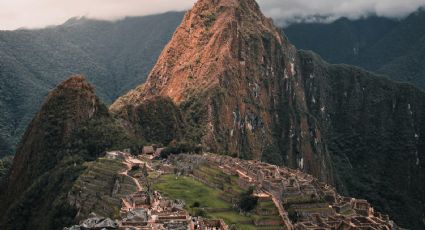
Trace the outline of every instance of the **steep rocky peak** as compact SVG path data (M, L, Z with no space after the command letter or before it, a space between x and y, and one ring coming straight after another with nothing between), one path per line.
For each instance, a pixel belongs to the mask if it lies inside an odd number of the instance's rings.
M242 1L240 0L201 0L196 3L192 9L188 12L186 20L189 19L193 22L197 22L193 19L196 18L201 19L201 23L204 16L209 14L213 14L217 16L223 13L230 13L230 19L236 18L240 22L242 18L241 16L248 16L253 17L261 21L265 19L265 18L261 12L258 4L253 0ZM245 12L247 14L241 15L241 12Z
M179 104L197 93L217 87L224 87L223 82L230 71L243 68L247 61L261 62L261 46L251 41L261 42L262 38L275 41L280 46L286 46L294 54L296 49L288 47L278 28L274 26L272 20L262 14L258 5L254 0L200 0L186 14L183 21L176 31L170 43L166 46L149 76L146 83L138 87L119 99L111 106L111 110L115 112L120 110L126 105L137 105L154 96L161 96L170 97L175 103Z

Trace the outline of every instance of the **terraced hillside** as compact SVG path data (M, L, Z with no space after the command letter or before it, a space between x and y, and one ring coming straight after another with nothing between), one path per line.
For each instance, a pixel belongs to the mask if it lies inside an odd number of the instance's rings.
M86 169L75 182L69 195L68 196L71 205L77 208L78 212L76 219L78 221L87 216L92 212L94 212L99 215L115 218L119 217L122 201L124 197L137 191L137 187L133 180L126 175L121 173L127 169L127 167L122 161L103 158L100 158L94 162L85 163Z

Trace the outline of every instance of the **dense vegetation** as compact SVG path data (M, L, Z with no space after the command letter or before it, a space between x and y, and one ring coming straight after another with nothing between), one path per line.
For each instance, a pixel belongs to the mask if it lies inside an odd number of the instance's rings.
M425 66L425 9L420 9L402 20L390 19L373 16L356 20L351 20L342 18L330 24L314 23L304 23L291 25L284 29L285 33L296 47L300 49L312 50L320 54L323 58L331 63L344 63L359 66L380 73L390 76L394 80L411 83L425 90L425 69L422 67Z
M241 211L245 212L249 212L253 210L257 205L258 201L258 197L255 197L253 194L253 188L250 188L249 190L241 194L240 200L239 200L238 204Z
M131 119L133 124L135 124L136 128L135 132L147 142L159 143L167 146L173 140L180 138L182 130L182 120L180 111L174 103L168 98L157 97L147 101L147 102L135 108Z
M89 81L95 85L101 99L106 103L110 103L120 95L144 81L146 76L154 64L162 49L168 41L183 16L183 13L166 13L166 14L142 17L127 18L119 21L113 22L91 20L83 18L70 20L63 25L37 30L0 31L0 112L0 156L13 153L20 138L41 104L42 100L53 87L70 75L76 73L86 75Z
M377 76L358 68L346 65L330 65L325 63L316 55L310 52L300 52L304 64L306 84L313 84L307 92L307 98L315 97L321 103L320 107L309 99L310 112L322 121L322 133L330 153L337 187L340 193L355 197L361 197L370 201L377 210L389 214L399 225L415 229L423 229L423 219L425 197L424 192L425 172L423 167L425 148L425 94L420 90L408 84L397 84L384 77ZM323 106L328 116L324 118L320 116ZM321 79L310 78L311 73Z
M0 159L0 187L5 177L7 176L12 164L13 158L12 156L6 156Z
M131 137L114 120L109 114L107 108L95 97L93 89L80 77L74 77L60 85L57 89L50 93L40 111L29 126L19 147L12 166L12 170L0 192L0 204L2 208L0 212L0 229L26 229L30 227L36 229L59 229L66 225L72 225L76 211L68 205L67 195L75 181L85 168L84 163L98 158L105 150L127 148L135 143Z

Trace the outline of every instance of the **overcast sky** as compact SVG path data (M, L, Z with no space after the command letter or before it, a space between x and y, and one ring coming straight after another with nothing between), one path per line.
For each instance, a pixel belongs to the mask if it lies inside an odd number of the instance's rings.
M49 25L61 24L71 17L80 16L85 16L90 18L105 19L118 19L127 16L137 16L164 12L168 11L183 10L189 9L196 0L0 0L0 30L9 30L23 27L30 28L37 28ZM401 17L415 10L419 7L425 5L425 0L258 0L265 14L268 16L283 22L297 18L315 15L325 15L334 18L342 16L355 18L373 13L381 16L396 17Z

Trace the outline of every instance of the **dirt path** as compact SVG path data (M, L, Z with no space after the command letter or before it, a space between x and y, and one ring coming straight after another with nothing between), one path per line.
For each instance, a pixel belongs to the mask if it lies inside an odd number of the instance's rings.
M143 190L143 187L141 186L139 181L135 178L129 175L128 174L128 173L131 169L132 168L132 164L141 164L145 163L139 160L135 159L131 158L124 159L126 160L122 162L127 166L127 170L126 170L120 174L131 178L133 180L137 187L137 190L138 192Z
M133 208L135 208L125 199L121 199L123 203L125 206L125 210L127 211Z
M273 194L266 192L268 194L272 197L272 200L278 210L279 214L282 219L284 223L285 229L290 230L294 229L293 228L293 227L281 203Z

